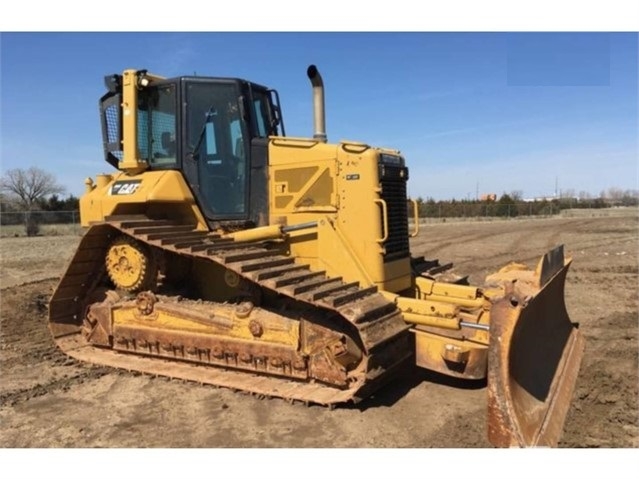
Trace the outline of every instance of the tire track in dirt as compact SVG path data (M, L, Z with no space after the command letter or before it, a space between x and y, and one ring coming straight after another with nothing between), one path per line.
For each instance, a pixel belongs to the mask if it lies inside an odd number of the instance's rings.
M42 283L52 281L56 281L56 282L60 280L60 276L45 275L44 277L33 280L25 280L21 282L17 283L13 283L8 286L1 286L0 290L4 290L8 289Z
M0 406L14 406L19 403L60 390L65 391L75 385L97 379L112 372L110 368L98 367L83 364L67 356L58 349L48 331L48 294L43 292L52 290L59 278L51 278L46 280L34 281L4 289L0 297L0 308L3 313L0 319L0 361L3 374L3 380L0 386Z
M457 238L453 240L449 240L442 242L438 242L437 245L429 248L427 248L423 245L419 248L420 252L419 255L423 255L427 258L432 258L433 255L451 246L458 246L472 243L480 241L495 235L492 233L485 233L483 234L477 234L465 236L461 238ZM423 253L422 252L425 248L427 252Z
M504 257L499 267L504 266L514 260L513 251L518 251L517 260L522 262L520 258L522 251L526 251L521 246L526 240L531 238L531 233L541 234L537 229L537 224L526 224L524 228L511 229L504 227L508 225L493 223L476 224L468 225L471 227L486 226L490 231L462 236L453 241L446 240L427 250L425 256L430 258L438 252L451 247L458 248L465 245L490 244L494 246L509 242L508 247L500 247L500 253L488 255L484 254L467 259L453 258L438 258L443 262L454 261L456 270L459 274L466 275L479 276L479 282L483 282L485 275L496 271L494 263ZM537 260L540 254L538 248L531 248L531 251L535 251L533 258ZM420 256L426 245L420 245L418 249ZM514 234L516 235L514 239L507 239Z
M501 256L512 256L512 252L523 250L522 246L532 238L538 236L547 234L547 230L539 228L541 224L538 220L531 220L526 222L518 223L491 222L487 223L477 222L471 222L467 223L469 229L479 228L478 227L487 229L488 231L477 233L462 234L453 232L446 232L444 237L437 240L436 230L431 237L435 238L417 246L419 250L427 249L428 254L437 252L449 247L453 246L457 247L469 244L480 243L487 239L491 238L491 243L498 245L508 242L508 246L500 247L501 252L499 254L483 258L495 258ZM454 241L445 237L457 234ZM433 247L427 248L429 242L437 243ZM511 240L507 238L513 234L517 236Z
M525 243L521 237L511 243L511 248L505 248L503 252L479 258L457 261L455 266L475 265L477 270L481 267L485 268L489 266L498 264L504 266L514 260L515 251L516 253L517 262L529 263L534 267L539 258L550 249L558 245L555 241L550 239L546 242L546 246L541 248L536 246L526 247L516 246ZM601 248L601 239L595 239L579 241L571 241L565 254L570 255L570 252L595 250ZM623 243L628 242L627 238L606 241L606 246L612 246ZM526 235L521 235L531 241L534 237ZM560 235L552 235L558 237Z
M105 368L92 369L81 373L55 380L50 381L44 384L36 384L35 386L15 391L0 393L0 406L14 406L22 402L57 391L68 391L72 386L82 384L89 381L98 379L106 375L115 372Z

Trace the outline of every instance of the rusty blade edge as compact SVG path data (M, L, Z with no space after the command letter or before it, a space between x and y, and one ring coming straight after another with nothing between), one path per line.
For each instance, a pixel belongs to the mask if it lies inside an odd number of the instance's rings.
M541 427L534 440L534 446L553 447L557 445L561 436L566 417L571 405L571 401L585 347L585 339L576 327L572 332L553 383L551 387L552 394L550 403L546 411Z

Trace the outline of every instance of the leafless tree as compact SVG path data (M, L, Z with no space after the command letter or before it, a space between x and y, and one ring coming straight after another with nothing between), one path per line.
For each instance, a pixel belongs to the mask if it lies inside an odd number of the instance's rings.
M10 169L5 172L0 181L0 190L11 200L24 210L32 210L37 201L51 195L64 193L65 189L62 185L58 184L54 175L42 169L35 167L31 167L25 170L20 168Z
M521 190L512 190L509 195L513 200L513 201L518 202L522 200L523 196L523 191Z
M607 191L606 196L608 199L618 201L622 199L624 195L624 193L622 189L617 187L610 187Z
M580 191L578 196L579 198L579 200L584 201L592 199L592 195L588 192L583 190L581 191Z
M37 222L30 213L34 208L38 201L54 194L62 194L66 189L58 183L54 175L42 169L35 167L31 167L25 170L20 168L10 169L5 172L0 180L0 191L5 195L7 200L11 202L25 212L25 226L27 235L31 236L37 234L39 230Z

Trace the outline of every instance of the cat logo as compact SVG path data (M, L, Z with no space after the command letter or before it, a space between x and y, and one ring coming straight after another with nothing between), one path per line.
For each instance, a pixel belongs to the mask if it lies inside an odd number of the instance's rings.
M110 191L110 195L128 195L132 194L136 192L140 186L141 180L133 180L129 181L118 181L113 184Z

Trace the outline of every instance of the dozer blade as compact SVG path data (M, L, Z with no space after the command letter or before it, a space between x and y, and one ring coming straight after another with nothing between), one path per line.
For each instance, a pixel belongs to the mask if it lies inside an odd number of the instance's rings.
M577 328L569 319L564 302L564 285L571 259L564 260L563 245L543 256L534 272L512 271L495 275L508 277L506 293L503 298L495 302L491 310L490 345L488 363L488 437L493 445L500 447L557 446L570 404L584 349L584 340Z

